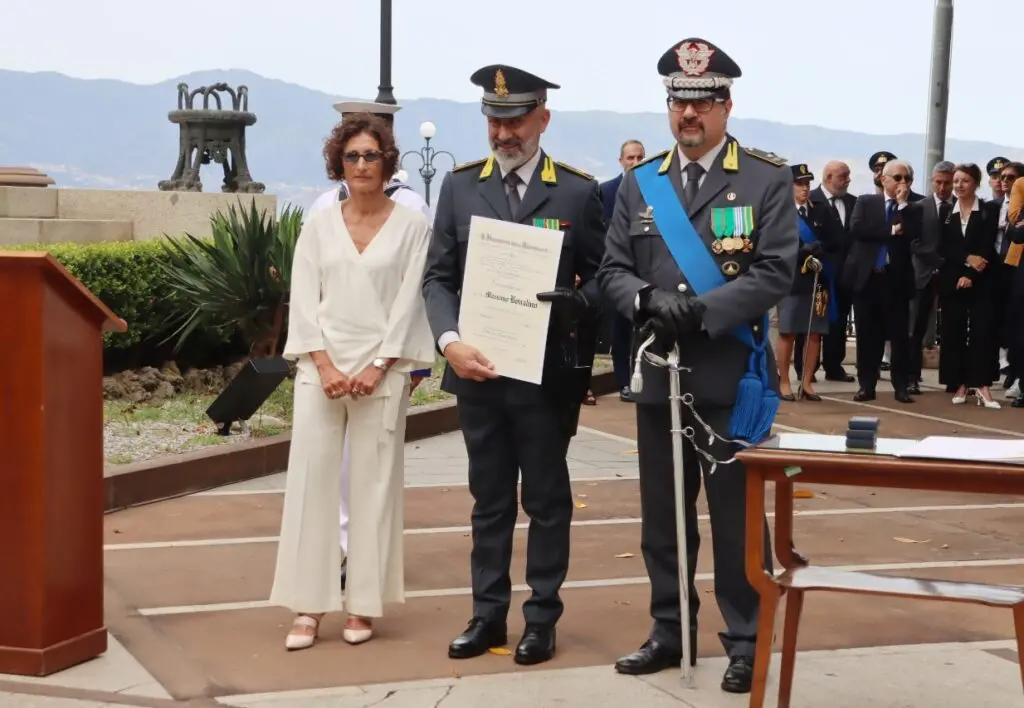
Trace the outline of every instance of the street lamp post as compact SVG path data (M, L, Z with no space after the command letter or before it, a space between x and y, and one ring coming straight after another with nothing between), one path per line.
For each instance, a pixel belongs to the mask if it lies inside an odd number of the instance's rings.
M436 133L436 127L432 122L426 121L420 125L420 133L425 141L424 147L419 150L409 151L402 156L402 162L410 155L416 155L422 160L422 166L418 170L424 184L426 204L430 205L430 184L437 172L433 162L438 155L445 155L452 160L454 167L456 161L452 154L443 150L438 151L429 144Z
M392 43L392 0L381 0L380 14L381 18L380 43L380 81L376 102L391 105L396 105L397 101L394 95L391 83Z

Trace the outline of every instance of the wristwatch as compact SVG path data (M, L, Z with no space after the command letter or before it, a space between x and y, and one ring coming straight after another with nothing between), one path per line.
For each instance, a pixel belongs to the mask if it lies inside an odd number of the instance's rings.
M383 372L387 372L389 370L390 366L386 359L382 358L375 358L372 363L373 366L379 369Z

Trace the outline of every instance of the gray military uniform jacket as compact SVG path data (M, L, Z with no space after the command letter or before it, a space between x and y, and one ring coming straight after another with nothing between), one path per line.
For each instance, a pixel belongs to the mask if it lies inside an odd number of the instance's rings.
M500 169L492 157L456 167L443 181L435 209L434 228L425 271L423 289L428 318L436 341L445 332L457 330L471 216L513 221ZM543 150L514 220L525 225L537 225L538 220L547 220L546 227L556 224L565 235L557 275L557 285L573 289L576 275L589 302L596 306L601 294L595 277L602 258L606 223L597 181L589 175L551 159ZM590 362L585 360L587 348L577 346L576 324L557 317L553 307L547 342L542 386L505 378L481 382L460 378L447 365L440 388L459 397L500 401L507 404L538 403L546 392L549 400L579 404L585 398Z
M739 382L746 371L751 350L729 332L739 324L755 325L755 338L768 336L761 328L762 316L790 293L800 243L792 187L792 175L782 159L754 149L744 149L730 136L705 176L693 204L687 209L688 217L726 279L726 283L699 298L707 308L703 316L704 330L680 342L681 365L693 369L681 373L681 390L693 394L696 407L732 408ZM644 218L647 206L638 186L635 172L631 170L622 182L607 235L605 256L598 277L603 291L617 310L640 326L634 310L637 293L650 285L671 292L689 286L655 224ZM637 404L667 404L669 392L667 371L642 363L643 391L633 394ZM659 174L668 176L679 200L683 201L681 159L676 147L647 159L643 164L661 159ZM715 236L724 218L735 218L739 213L745 225L741 243ZM777 391L778 381L775 360L769 344L767 366L771 387Z

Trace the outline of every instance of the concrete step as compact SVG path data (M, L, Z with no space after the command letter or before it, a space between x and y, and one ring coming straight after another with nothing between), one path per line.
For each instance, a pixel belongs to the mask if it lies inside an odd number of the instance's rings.
M24 187L0 186L0 218L29 218L52 219L56 218L58 213L58 190L39 187Z
M47 218L0 218L0 246L7 246L25 244L85 243L134 240L132 221L112 220L57 219Z

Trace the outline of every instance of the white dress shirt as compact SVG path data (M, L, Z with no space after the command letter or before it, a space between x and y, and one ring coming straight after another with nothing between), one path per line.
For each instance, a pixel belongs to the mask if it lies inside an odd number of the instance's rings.
M839 216L841 223L845 228L847 220L846 206L842 199L839 198L832 194L828 189L822 185L819 187L829 203L835 207Z

